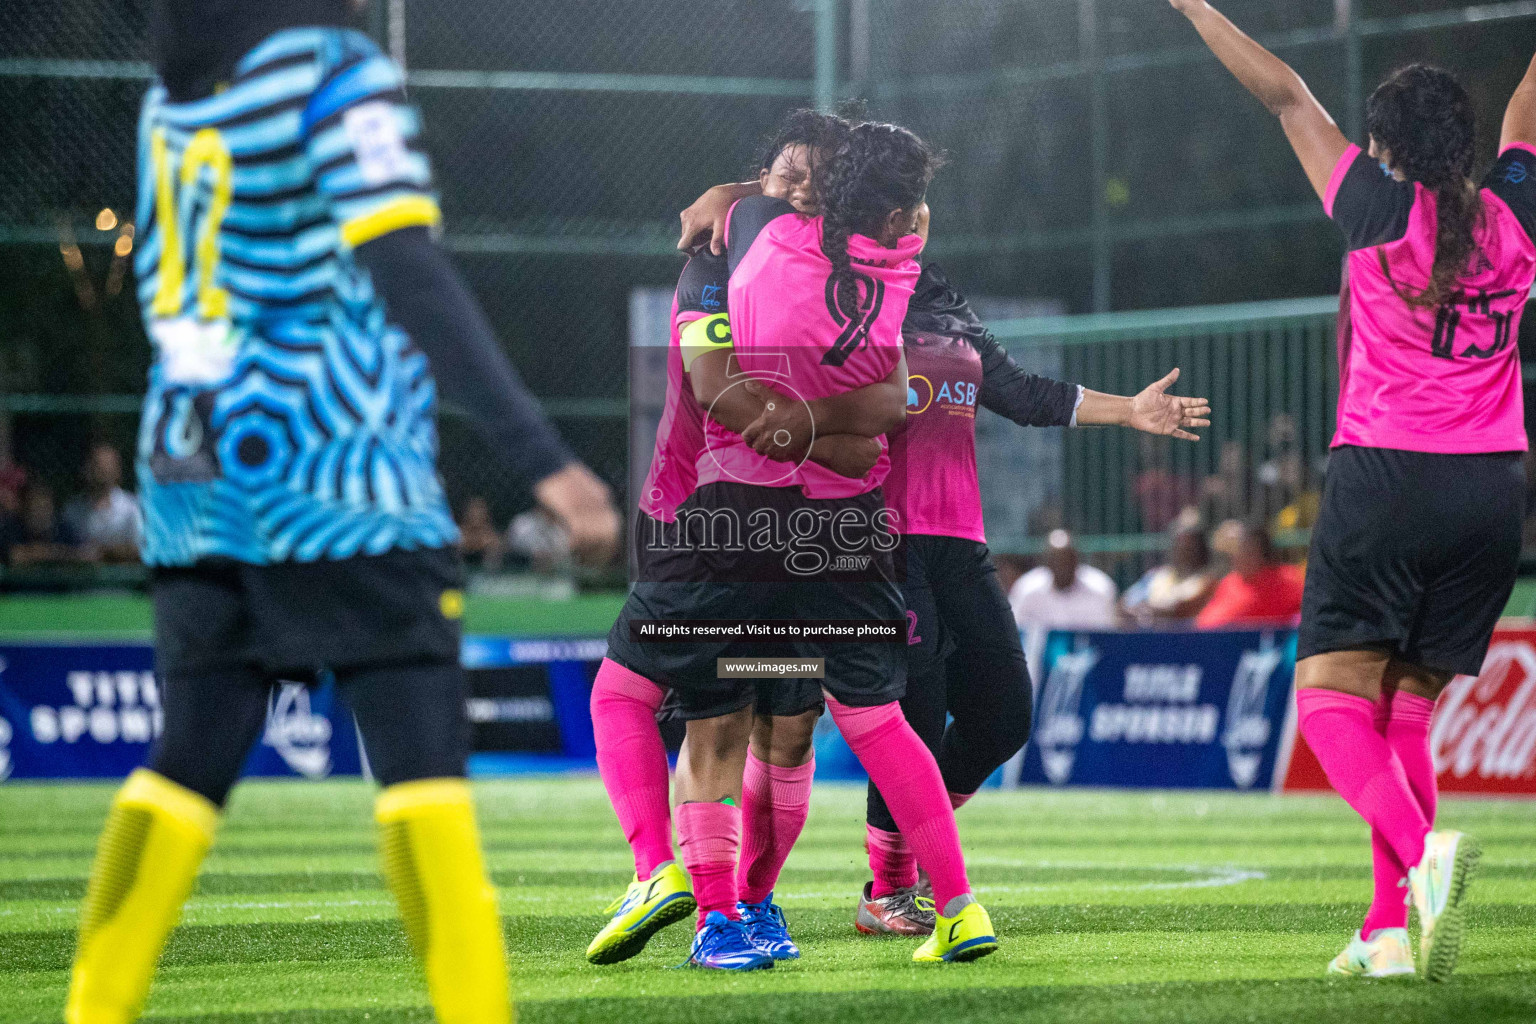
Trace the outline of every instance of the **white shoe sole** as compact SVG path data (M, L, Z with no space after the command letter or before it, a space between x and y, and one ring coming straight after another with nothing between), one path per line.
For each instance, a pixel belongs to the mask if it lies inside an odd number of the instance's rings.
M1480 860L1481 850L1470 836L1462 835L1458 841L1451 873L1450 886L1445 908L1433 923L1432 928L1421 931L1420 960L1421 974L1426 981L1441 982L1447 981L1454 971L1461 952L1465 929L1465 910L1462 904L1466 889Z

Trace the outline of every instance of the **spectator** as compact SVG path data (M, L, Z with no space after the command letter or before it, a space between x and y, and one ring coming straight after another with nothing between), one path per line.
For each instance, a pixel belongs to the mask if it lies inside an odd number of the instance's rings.
M1276 562L1268 529L1262 522L1244 525L1232 556L1232 570L1218 583L1210 600L1196 618L1195 625L1202 629L1236 626L1278 625L1294 622L1300 613L1303 587L1303 573L1299 567Z
M25 487L28 477L25 469L15 462L11 440L11 426L9 416L0 412L0 517L18 514L21 506L21 493Z
M116 449L106 444L98 444L92 448L83 472L86 488L85 494L72 500L64 507L63 521L92 557L109 562L129 562L138 560L143 528L142 514L137 499L121 487L122 469L120 457Z
M527 560L534 572L549 573L570 569L572 554L569 535L561 523L542 508L533 508L513 518L507 530L507 546L510 551Z
M466 566L492 573L500 571L506 550L505 540L496 528L488 502L484 497L477 495L469 498L464 506L459 524L461 536L460 547Z
M1246 452L1241 442L1230 440L1223 443L1218 458L1217 472L1203 479L1201 487L1200 508L1206 522L1219 522L1227 519L1246 517L1249 512L1250 496Z
M1177 473L1169 466L1167 439L1143 434L1139 440L1140 472L1135 476L1132 487L1140 512L1143 531L1160 532L1168 527L1185 507L1196 498L1198 487L1191 478Z
M79 538L67 524L59 519L52 490L40 482L29 485L22 493L19 512L0 517L0 556L8 567L15 567L51 563L66 563L80 560Z
M1009 592L1009 600L1016 622L1025 632L1025 651L1032 677L1038 682L1040 678L1040 661L1047 633L1053 628L1106 629L1115 627L1117 588L1108 575L1099 569L1082 564L1071 535L1065 530L1057 529L1049 535L1045 564L1029 571L1019 578Z
M1007 554L993 554L993 561L997 574L999 584L1004 594L1009 594L1015 584L1031 567L1027 559L1019 555Z
M1204 532L1195 517L1182 517L1176 524L1167 563L1152 569L1126 592L1122 601L1122 612L1142 626L1193 619L1209 600L1216 585L1216 575L1212 568L1210 552Z

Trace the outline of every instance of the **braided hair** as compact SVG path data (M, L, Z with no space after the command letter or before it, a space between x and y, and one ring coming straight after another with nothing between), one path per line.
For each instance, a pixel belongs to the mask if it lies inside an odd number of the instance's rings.
M942 163L942 157L915 134L897 125L868 122L850 128L836 146L821 156L812 169L812 187L823 222L822 251L833 265L833 294L840 310L851 319L858 314L858 283L848 252L849 239L854 232L877 237L893 210L913 211L921 204L932 177Z
M1470 96L1454 76L1442 69L1415 63L1395 72L1373 92L1366 105L1367 130L1379 145L1389 151L1393 166L1408 178L1435 192L1438 223L1434 260L1429 282L1423 291L1413 295L1393 282L1394 291L1410 305L1422 308L1437 306L1449 301L1457 291L1457 283L1476 248L1475 230L1483 214L1479 191L1470 179L1473 168L1475 116ZM1378 255L1386 271L1385 253L1378 249Z

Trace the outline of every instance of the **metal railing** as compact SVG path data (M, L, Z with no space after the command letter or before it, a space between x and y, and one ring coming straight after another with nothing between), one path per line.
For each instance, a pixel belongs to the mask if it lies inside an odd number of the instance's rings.
M995 334L1024 365L1048 365L1058 377L1111 393L1133 394L1177 366L1181 371L1177 393L1209 397L1215 412L1200 442L1185 442L1115 429L1085 428L1061 432L1056 485L1034 509L1018 509L1018 485L1046 469L1039 458L1016 461L1010 473L983 473L983 493L991 546L1002 552L1035 554L1048 530L1060 526L1072 530L1082 551L1139 567L1167 547L1167 527L1193 507L1208 528L1229 519L1268 519L1284 545L1304 545L1331 438L1338 383L1334 343L1338 299L1326 297L1221 306L997 321L991 325ZM1001 449L1016 445L1016 433L984 431L982 444Z

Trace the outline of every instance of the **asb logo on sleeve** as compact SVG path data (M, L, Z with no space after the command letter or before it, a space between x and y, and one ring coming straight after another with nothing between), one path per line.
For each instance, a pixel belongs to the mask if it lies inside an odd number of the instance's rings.
M979 387L975 382L960 380L940 380L936 383L922 374L909 374L907 392L907 415L920 415L936 405L940 409L952 414L973 415Z
M912 416L925 412L932 403L934 396L934 389L932 383L924 376L920 374L909 374L907 392L907 413Z

